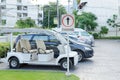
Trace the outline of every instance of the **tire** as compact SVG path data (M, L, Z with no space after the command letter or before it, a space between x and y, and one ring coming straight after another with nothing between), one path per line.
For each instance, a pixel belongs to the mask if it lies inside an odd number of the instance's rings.
M9 61L9 67L12 69L16 69L20 67L20 64L18 59L16 58L11 58Z
M67 59L63 59L62 61L61 59L60 66L62 70L67 70ZM73 66L73 64L71 60L69 60L69 68L72 68Z
M78 60L79 62L82 61L84 57L82 52L81 51L77 51L78 53Z

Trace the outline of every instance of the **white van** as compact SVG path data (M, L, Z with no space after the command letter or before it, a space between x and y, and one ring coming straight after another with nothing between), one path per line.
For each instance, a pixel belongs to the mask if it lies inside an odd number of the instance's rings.
M8 62L9 67L14 69L15 68L19 68L21 64L27 64L44 65L57 65L61 66L62 69L67 69L67 51L66 51L68 47L67 47L66 43L67 43L65 39L62 36L55 32L50 32L46 30L34 29L2 29L0 33L11 33L11 51L7 53L6 62L7 64ZM37 32L38 34L41 33L49 34L49 35L51 34L55 36L57 41L59 42L58 47L60 50L61 48L61 54L56 58L54 58L54 54L53 50L47 50L45 45L44 42L45 41L40 40L36 41L37 47L37 49L31 49L31 47L29 41L30 40L20 39L16 44L16 45L15 49L12 49L12 33L14 33L15 32L26 32L30 33L30 32L34 33ZM69 48L69 64L70 68L71 68L76 65L77 65L78 61L78 54L76 52L72 51Z

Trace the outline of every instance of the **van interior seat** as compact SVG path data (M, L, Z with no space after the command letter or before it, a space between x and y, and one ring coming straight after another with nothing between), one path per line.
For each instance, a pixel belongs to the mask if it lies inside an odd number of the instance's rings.
M44 54L49 53L53 53L53 50L52 49L48 50L47 51L46 46L44 42L45 41L40 40L36 40L37 50L38 48L38 53L41 54L41 53Z
M22 52L22 49L20 44L20 40L18 40L17 44L16 42L15 51L18 52Z
M21 39L20 40L20 45L23 53L37 53L37 49L31 49L31 46L29 40Z

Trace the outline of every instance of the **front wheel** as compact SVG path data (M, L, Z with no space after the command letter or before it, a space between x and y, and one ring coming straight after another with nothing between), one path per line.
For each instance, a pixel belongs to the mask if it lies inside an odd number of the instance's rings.
M9 61L9 67L13 69L19 68L20 66L19 60L16 58L11 58Z
M63 70L67 70L67 59L63 59L60 63L61 69ZM72 62L73 61L69 60L69 68L72 68L73 66Z
M77 51L78 53L78 60L79 62L83 60L83 53L79 51Z

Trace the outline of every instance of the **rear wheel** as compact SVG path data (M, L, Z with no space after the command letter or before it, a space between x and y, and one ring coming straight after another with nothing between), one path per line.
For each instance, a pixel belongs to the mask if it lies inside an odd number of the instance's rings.
M9 67L13 69L19 68L20 66L19 60L16 58L11 58L9 61Z
M67 70L67 59L63 59L62 61L61 59L60 65L62 70ZM71 60L69 60L69 68L72 68L73 66L73 64Z

